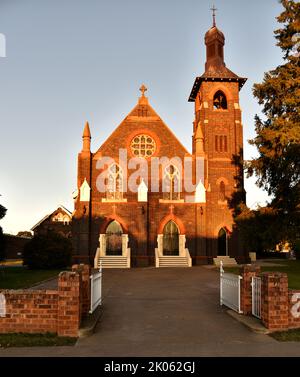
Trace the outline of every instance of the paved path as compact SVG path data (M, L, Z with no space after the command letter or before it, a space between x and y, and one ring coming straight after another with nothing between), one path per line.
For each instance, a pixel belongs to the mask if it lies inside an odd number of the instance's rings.
M80 339L75 347L35 348L10 349L0 350L0 356L18 355L95 356L254 356L300 356L300 343L281 343L266 335L257 334L253 333L228 315L226 309L219 306L219 277L217 271L199 267L194 267L190 269L179 269L175 268L157 269L153 268L122 270L104 270L104 312L95 334L87 338Z

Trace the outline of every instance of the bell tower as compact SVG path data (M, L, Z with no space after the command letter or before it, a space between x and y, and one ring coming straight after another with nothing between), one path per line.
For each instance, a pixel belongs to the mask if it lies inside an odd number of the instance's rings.
M225 35L216 27L215 13L217 9L213 8L213 25L205 35L206 56L205 71L202 75L196 78L189 98L189 102L194 102L194 109L195 115L193 125L193 155L204 157L205 172L206 204L205 235L210 244L206 246L208 255L212 257L219 255L218 244L217 240L219 229L226 229L229 235L233 230L233 222L232 213L229 204L232 199L238 192L244 195L242 162L243 156L243 135L240 104L239 103L239 92L247 79L237 75L227 68L224 59ZM228 247L227 255L234 254Z

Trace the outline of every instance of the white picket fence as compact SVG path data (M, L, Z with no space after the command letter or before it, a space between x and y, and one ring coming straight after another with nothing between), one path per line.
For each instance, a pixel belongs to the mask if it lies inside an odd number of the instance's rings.
M102 268L102 262L100 262L100 268L98 272L90 276L91 284L91 302L90 311L88 312L92 313L94 312L96 308L102 304L102 273L103 275Z
M224 305L239 313L242 313L241 309L240 290L240 283L242 279L241 275L237 275L229 273L225 273L223 267L223 263L221 260L220 269L220 306Z
M261 278L256 276L255 275L252 279L251 285L252 287L252 315L260 319L261 319Z

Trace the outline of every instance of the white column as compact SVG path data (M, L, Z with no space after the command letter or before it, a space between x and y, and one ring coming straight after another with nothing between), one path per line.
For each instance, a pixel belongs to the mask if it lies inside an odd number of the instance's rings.
M106 234L100 234L99 239L100 255L100 257L102 257L106 255Z
M126 256L125 257L127 256L128 240L129 240L128 238L128 234L122 234L122 256Z
M186 255L185 251L186 237L185 235L179 235L179 256L184 256Z
M159 234L157 237L158 253L159 257L163 256L163 234Z

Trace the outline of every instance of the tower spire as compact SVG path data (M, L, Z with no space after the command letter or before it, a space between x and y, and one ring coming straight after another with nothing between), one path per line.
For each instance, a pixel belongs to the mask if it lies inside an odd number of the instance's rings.
M210 7L211 12L212 10L213 22L213 27L216 27L216 18L215 20L216 15L217 7L216 9L214 4L211 9Z
M82 151L85 152L89 152L90 150L91 139L91 135L89 125L90 124L86 121L84 129L82 138L83 140L83 146Z

